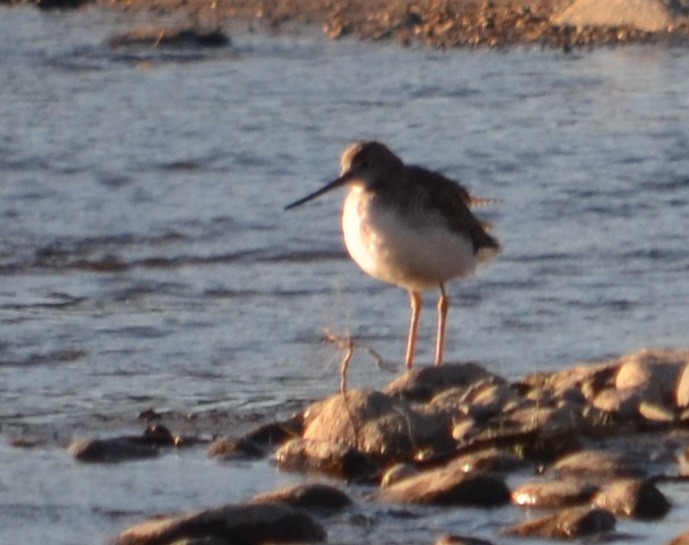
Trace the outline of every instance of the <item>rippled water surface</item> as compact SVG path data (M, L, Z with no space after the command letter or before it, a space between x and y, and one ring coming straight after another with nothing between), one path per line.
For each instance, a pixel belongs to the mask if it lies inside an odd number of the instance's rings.
M108 49L104 40L134 23L122 14L88 11L48 14L33 10L0 8L0 342L0 461L0 524L15 543L94 543L144 514L246 499L250 494L294 479L265 465L224 468L196 452L114 468L78 468L58 443L30 451L10 448L7 441L26 430L60 438L79 436L79 425L152 407L184 413L216 408L241 418L283 412L337 388L340 352L323 341L323 330L351 335L400 368L409 316L407 294L363 275L342 251L338 215L342 195L333 194L287 214L282 207L337 175L340 150L353 139L381 139L409 161L426 165L461 180L477 194L501 200L482 211L505 247L501 256L472 279L452 284L446 360L474 360L511 379L535 369L556 369L578 360L607 357L649 345L686 346L689 327L689 153L689 57L685 50L662 47L603 49L570 54L540 49L435 51L384 44L327 41L317 31L278 35L238 31L232 48L219 50ZM362 349L351 362L350 385L383 385L390 379ZM418 362L432 360L435 294L429 294L420 332ZM498 515L464 512L456 523L483 532ZM375 541L405 542L406 522L399 522L399 534L379 530ZM662 528L643 526L639 543L667 537ZM686 513L674 511L665 527L674 530ZM670 493L683 502L689 495L677 486Z

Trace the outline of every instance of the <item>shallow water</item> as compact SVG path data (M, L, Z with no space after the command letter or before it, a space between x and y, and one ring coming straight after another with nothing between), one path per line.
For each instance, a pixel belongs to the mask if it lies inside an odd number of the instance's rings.
M337 175L339 151L354 138L383 140L408 161L424 164L461 180L477 195L498 198L500 203L481 210L505 248L498 259L469 280L452 284L446 360L474 360L511 379L536 369L557 369L578 360L601 358L649 345L686 346L689 327L686 237L689 230L689 58L682 48L634 47L567 53L540 49L435 51L384 44L328 41L315 31L278 35L237 31L231 50L110 50L103 41L133 24L131 16L93 10L55 14L0 7L0 233L0 414L4 443L25 432L52 438L43 449L21 450L0 446L0 524L13 542L35 542L50 531L52 543L91 543L142 515L239 500L297 477L277 473L266 463L237 469L208 461L200 451L104 469L75 466L59 443L119 414L126 420L147 407L189 414L215 408L233 416L281 414L337 388L340 352L323 340L322 329L350 334L400 369L408 322L407 294L363 275L343 252L337 216L342 195L330 195L287 214L282 207ZM381 386L392 376L376 368L366 350L358 350L351 365L349 385ZM418 363L432 360L435 294L428 294L420 332ZM675 509L663 526L642 525L640 543L651 543L680 531L687 510ZM481 535L505 514L461 511L455 532L468 521ZM377 542L403 542L418 520L394 533L386 525L371 534ZM675 485L666 490L680 505L689 499L686 488ZM138 483L136 504L130 503L132 482ZM96 501L105 486L109 496Z

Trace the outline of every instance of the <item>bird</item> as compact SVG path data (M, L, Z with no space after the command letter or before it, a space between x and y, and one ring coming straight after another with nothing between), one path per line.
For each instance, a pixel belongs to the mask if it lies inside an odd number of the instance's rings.
M475 199L464 186L438 172L414 165L408 165L384 144L376 141L353 142L342 152L340 176L312 193L287 205L284 210L290 210L340 187L349 187L342 211L342 227L345 245L350 256L365 273L377 279L406 289L410 295L411 319L407 341L405 363L407 369L412 369L416 348L418 326L422 307L421 290L439 289L437 334L435 352L435 366L443 363L446 321L449 305L445 284L452 279L466 277L473 274L478 265L492 260L500 250L500 242L489 233L489 226L478 219L470 210L470 206L490 203L491 199Z

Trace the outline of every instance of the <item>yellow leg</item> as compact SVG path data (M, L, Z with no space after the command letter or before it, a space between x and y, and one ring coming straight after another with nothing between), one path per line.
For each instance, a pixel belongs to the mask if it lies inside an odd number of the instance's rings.
M435 365L438 366L442 364L443 358L445 333L446 319L449 305L446 293L444 287L444 283L439 284L441 294L438 301L438 325L436 349Z
M422 306L422 300L419 291L409 291L412 314L407 346L406 360L405 361L407 369L411 369L413 365L413 361L415 352L417 332L419 319Z

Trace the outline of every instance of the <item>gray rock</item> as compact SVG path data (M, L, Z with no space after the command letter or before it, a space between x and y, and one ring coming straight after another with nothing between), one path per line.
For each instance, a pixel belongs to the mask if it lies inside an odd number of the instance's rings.
M608 510L618 515L644 519L654 519L661 518L666 515L670 508L670 502L650 480L628 479L615 481L596 495L593 501L594 505Z
M589 503L600 487L582 479L567 478L547 481L536 481L523 483L512 491L512 502L521 506L532 506L542 508L560 508Z
M521 537L535 537L551 539L573 539L586 536L614 531L616 520L614 515L608 511L600 508L580 507L575 507L516 524L507 530L508 534Z
M268 542L274 543L287 542L312 542L325 540L326 534L322 527L304 512L281 504L256 504L254 505L229 505L185 515L152 519L132 527L120 533L111 540L111 545L171 545L187 539L187 543L234 543L244 545L258 545Z
M125 438L99 439L78 440L70 443L68 450L71 455L77 460L81 462L98 463L115 463L138 459L156 457L159 452L158 448L154 445L138 442L132 439L124 437Z

